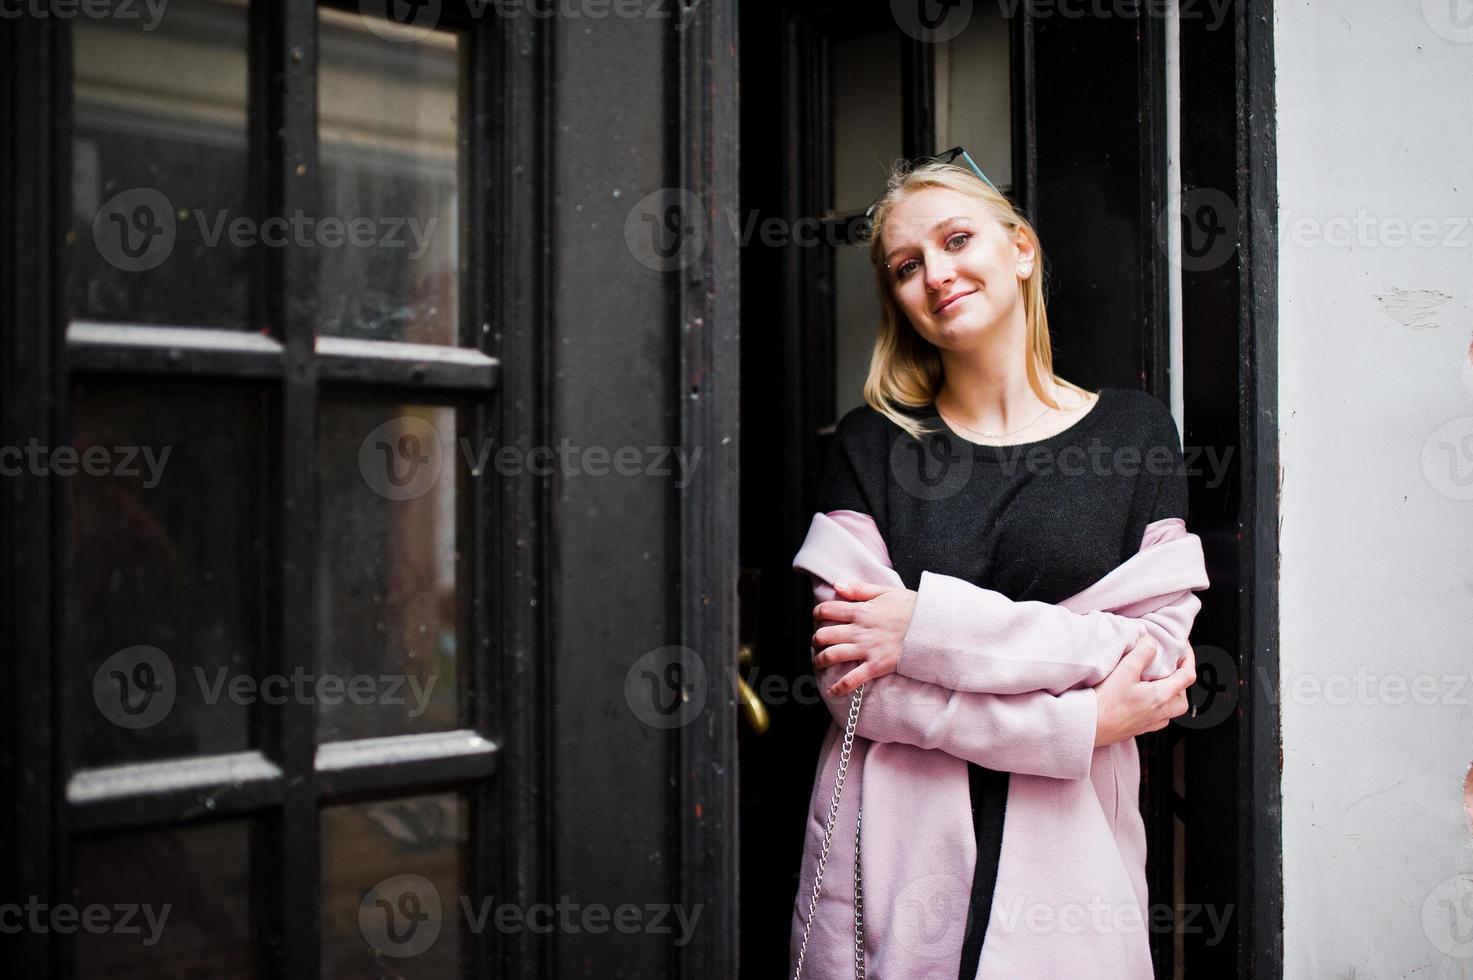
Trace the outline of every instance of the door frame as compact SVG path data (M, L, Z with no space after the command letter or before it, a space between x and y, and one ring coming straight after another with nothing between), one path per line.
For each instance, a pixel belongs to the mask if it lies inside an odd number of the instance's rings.
M1236 0L1227 23L1214 32L1197 22L1181 26L1182 118L1199 121L1181 133L1182 185L1226 188L1236 205L1238 246L1220 267L1183 273L1185 424L1182 434L1187 445L1209 443L1237 451L1226 489L1192 478L1192 526L1202 536L1215 589L1205 598L1223 615L1202 617L1193 641L1229 650L1240 682L1233 716L1209 732L1178 727L1143 742L1144 806L1153 834L1152 896L1174 905L1176 874L1185 875L1186 899L1231 913L1238 929L1231 957L1185 928L1153 935L1153 951L1162 977L1170 977L1180 941L1188 976L1279 977L1282 973L1282 875L1278 704L1252 681L1277 673L1277 586L1276 265L1272 0ZM832 261L825 249L789 249L784 256L781 300L781 396L792 408L780 432L781 534L800 540L823 458L817 432L832 419L832 380L820 366L832 363ZM1174 271L1167 251L1166 26L1149 17L1140 27L1137 61L1127 83L1137 99L1132 136L1139 154L1138 281L1120 294L1123 306L1136 312L1129 348L1139 375L1104 380L1145 390L1170 403L1167 284ZM824 200L826 92L816 22L844 17L843 2L794 0L784 6L784 215L817 214L811 202ZM1049 179L1038 159L1040 135L1060 97L1040 101L1038 32L1059 24L1038 24L1026 2L1013 26L1014 77L1021 84L1014 124L1014 165L1020 205L1039 225L1046 242L1059 238L1046 199ZM911 78L929 76L930 51L918 42L904 46L903 136L906 155L928 151L934 107ZM1184 822L1199 838L1185 866L1176 869L1172 856L1175 824ZM1178 795L1170 780L1179 747L1187 750L1190 793ZM795 624L807 613L806 589L793 589L785 616ZM1055 343L1070 341L1065 322ZM1219 849L1215 834L1232 843Z
M681 247L697 255L681 267L677 292L679 445L704 448L707 462L678 494L679 551L681 558L678 618L682 645L701 659L709 685L707 707L698 722L680 727L675 771L679 774L672 825L679 828L675 891L686 908L704 908L703 927L678 952L675 965L681 978L734 976L739 956L739 772L737 742L738 706L734 681L738 670L739 509L732 505L740 491L740 248L735 237L721 234L721 216L739 207L739 146L730 134L739 132L737 5L705 2L685 9L689 22L671 41L677 68L674 131L680 134L673 163L676 186L693 193L703 203L709 236L684 236Z

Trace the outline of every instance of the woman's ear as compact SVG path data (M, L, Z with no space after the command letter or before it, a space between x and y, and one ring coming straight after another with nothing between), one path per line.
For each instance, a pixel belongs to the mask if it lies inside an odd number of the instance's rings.
M1036 250L1033 244L1021 227L1014 229L1014 243L1017 263L1021 266L1025 265L1030 266L1036 262Z

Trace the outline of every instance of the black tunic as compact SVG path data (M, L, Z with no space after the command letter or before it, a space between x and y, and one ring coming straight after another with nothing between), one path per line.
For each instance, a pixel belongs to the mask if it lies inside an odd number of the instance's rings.
M1128 389L1103 388L1094 407L1065 430L1042 440L1002 447L976 444L953 432L937 415L934 403L905 413L938 431L917 440L866 404L851 410L837 424L815 506L821 512L845 509L869 514L877 524L897 573L908 589L916 590L923 570L954 576L1014 599L1056 603L1084 589L1137 552L1146 525L1166 517L1187 517L1187 487L1177 427L1167 408L1155 397ZM975 977L991 908L1001 846L1009 774L968 763L978 851L959 976L963 980Z

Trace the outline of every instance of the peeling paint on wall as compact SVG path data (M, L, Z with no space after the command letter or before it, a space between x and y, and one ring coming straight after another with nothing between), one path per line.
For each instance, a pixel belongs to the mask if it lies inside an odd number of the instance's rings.
M1415 329L1430 329L1442 326L1433 320L1440 308L1452 299L1450 295L1434 290L1405 290L1394 287L1390 293L1375 296L1383 312L1397 321Z

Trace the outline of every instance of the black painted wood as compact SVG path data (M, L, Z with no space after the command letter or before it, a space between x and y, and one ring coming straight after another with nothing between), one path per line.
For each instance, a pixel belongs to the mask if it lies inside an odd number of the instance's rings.
M296 666L316 664L318 589L315 573L318 532L316 509L317 381L314 356L319 266L317 251L294 243L271 252L264 270L268 332L283 344L286 368L281 387L272 493L267 497L281 503L274 513L271 555L276 559L271 608L279 611L266 646L265 671L286 675ZM255 864L256 874L274 883L262 886L257 898L268 929L262 937L262 956L284 977L305 979L317 973L320 959L321 835L315 767L315 707L309 700L288 699L264 717L266 744L284 771L288 789ZM317 12L313 4L293 3L277 7L251 6L264 79L257 137L262 144L266 214L319 213L317 142Z
M48 445L54 445L55 309L53 245L59 237L52 203L58 178L50 121L58 111L56 87L34 83L56 72L56 23L22 17L0 30L0 72L6 92L27 95L0 99L0 295L0 445L23 445L31 436ZM47 479L33 473L0 479L0 602L0 668L11 696L0 733L0 778L7 803L0 811L0 901L23 902L31 895L52 903L62 891L56 875L57 820L55 734L50 716L57 645L54 630L53 498ZM0 950L18 976L45 976L51 974L51 934L28 930L0 935Z
M626 222L683 258L694 253L682 229L714 217L681 209L680 238L638 217L652 214L646 194L682 186L680 47L669 19L600 18L550 20L550 146L545 247L549 247L547 445L657 447L682 447L691 389L701 399L714 378L682 376L685 330L725 329L727 325L681 321L688 281L703 278L700 261L665 270L640 262L626 237ZM679 902L684 813L680 812L683 731L648 723L624 686L642 657L684 643L688 624L682 492L672 476L595 475L576 466L543 479L550 530L545 599L549 604L547 642L531 654L547 660L550 722L549 847L553 866L546 901L569 900L583 906ZM580 929L553 935L546 975L565 978L675 975L685 955L669 935L648 930L608 937ZM719 663L719 648L671 652L666 664ZM706 725L720 702L713 695L690 725ZM706 480L714 462L703 454L696 480ZM712 236L725 233L724 218L707 224ZM678 685L665 684L660 695L680 697ZM712 591L712 605L726 601L723 592Z
M1271 11L1268 3L1235 3L1229 18L1216 30L1200 19L1182 20L1182 177L1184 225L1185 443L1234 455L1225 480L1216 487L1201 479L1193 481L1189 522L1202 537L1212 583L1194 631L1194 645L1214 648L1219 683L1232 708L1224 722L1190 734L1186 745L1188 782L1181 812L1191 840L1185 871L1189 901L1232 913L1225 942L1212 947L1206 934L1184 936L1188 977L1276 977L1282 975L1278 706L1260 678L1277 676L1277 558L1278 494L1276 380L1275 235Z
M738 494L740 244L727 234L714 233L679 282L680 446L704 449L704 462L680 495L681 642L699 655L710 683L707 706L695 723L680 728L675 822L679 829L677 895L686 909L702 908L702 928L680 949L676 975L690 980L731 974L738 963L738 836L737 705L732 679L737 669L738 514L728 505ZM680 185L694 192L711 214L737 213L740 207L737 143L728 137L737 127L737 15L733 4L692 7L687 27L678 36L680 112Z
M1238 112L1241 218L1246 229L1245 293L1240 321L1240 354L1249 384L1241 420L1246 444L1244 466L1250 478L1243 498L1250 506L1244 518L1249 545L1244 567L1247 630L1242 649L1249 654L1255 682L1248 687L1246 753L1250 762L1239 791L1239 811L1246 817L1243 835L1249 856L1239 890L1249 911L1242 975L1277 980L1283 975L1282 747L1280 701L1258 678L1279 676L1279 584L1280 468L1278 448L1278 225L1274 19L1273 0L1241 0L1238 12Z
M487 498L482 517L487 545L477 559L493 588L474 599L478 628L477 661L491 685L470 707L472 723L482 732L500 732L503 759L494 794L478 822L484 837L475 874L521 908L553 895L555 801L550 791L556 742L551 689L557 674L550 652L555 620L549 593L553 516L548 488L542 480L487 480L482 485ZM496 271L482 293L492 330L482 335L483 348L501 364L497 397L482 410L486 427L522 450L552 443L552 222L554 117L548 88L553 64L552 27L544 20L517 18L498 22L489 39L481 34L488 56L477 60L477 84L486 114L482 173L485 252ZM491 938L491 973L522 980L549 976L554 937L526 931Z

